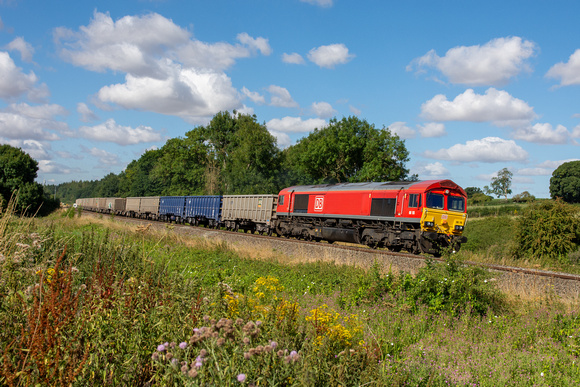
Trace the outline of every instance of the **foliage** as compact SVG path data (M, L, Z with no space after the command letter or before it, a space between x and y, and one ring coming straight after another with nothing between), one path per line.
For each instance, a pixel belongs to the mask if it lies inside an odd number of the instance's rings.
M341 120L331 119L328 126L320 129L316 129L306 137L299 140L297 144L286 151L287 162L303 182L319 183L377 181L397 181L409 178L405 164L409 159L409 154L402 140L397 136L392 134L387 128L377 129L366 121L352 116Z
M468 200L468 204L480 204L491 201L493 198L490 196L483 193L474 193Z
M512 200L516 203L525 203L532 202L535 200L535 196L530 194L528 191L525 191L521 193L513 196Z
M577 249L580 238L580 224L579 209L560 200L544 201L530 205L518 219L516 231L514 256L518 258L531 257L549 261L556 260L562 261L566 260L569 253Z
M207 250L180 245L180 238L143 227L133 231L106 219L104 227L90 223L88 218L55 217L46 222L12 218L10 213L0 219L0 326L0 346L4 358L0 367L0 385L282 385L286 386L431 385L577 384L580 372L576 363L580 322L576 308L567 313L555 307L510 313L485 273L451 259L442 264L431 263L414 277L407 274L381 274L376 265L369 273L353 267L321 263L286 266L275 261L244 259L223 247ZM35 328L41 321L43 329Z
M550 193L552 198L560 198L568 203L580 203L580 160L564 163L555 169L550 180Z
M500 312L504 305L503 295L490 283L490 274L477 266L465 265L460 261L452 257L448 257L443 264L436 264L432 261L427 261L427 265L406 285L406 295L414 307L418 303L422 303L435 312L446 311L453 316L468 310L480 315L484 315L490 311L495 312Z
M507 201L507 195L512 194L511 185L511 180L514 174L506 168L504 168L496 173L498 175L492 178L491 187L485 186L484 191L488 194L493 194L498 197L504 196Z
M15 209L19 214L32 215L37 214L42 216L48 214L60 206L60 202L46 195L42 186L33 180L37 177L38 163L22 150L5 144L0 146L0 209L6 209L9 202L13 196L19 199L15 202Z
M468 199L472 198L475 194L483 194L483 192L481 188L477 187L466 187L465 189Z

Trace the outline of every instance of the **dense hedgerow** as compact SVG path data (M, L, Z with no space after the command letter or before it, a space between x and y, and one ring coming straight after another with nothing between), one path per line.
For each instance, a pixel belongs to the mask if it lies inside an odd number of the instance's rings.
M568 255L577 250L580 242L580 210L576 207L559 200L545 201L536 203L527 208L517 221L514 256L518 258L531 257L546 261L559 261L565 264L568 260Z

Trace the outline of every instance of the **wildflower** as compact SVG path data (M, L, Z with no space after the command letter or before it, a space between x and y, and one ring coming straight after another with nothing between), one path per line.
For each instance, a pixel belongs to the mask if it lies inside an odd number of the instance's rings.
M207 350L203 349L200 352L200 356L198 357L202 358L206 357L208 353Z
M159 355L158 352L154 352L152 355L152 360L157 361L159 359Z
M164 352L166 348L164 344L162 344L158 346L157 349L158 352Z
M270 347L273 349L277 347L277 342L273 341L270 341Z
M239 374L237 377L238 382L243 383L246 379L246 375L244 374Z
M243 342L246 346L247 345L250 343L250 339L248 337L244 337Z
M186 349L187 347L187 343L185 342L181 342L179 345L180 348L182 349Z
M243 357L244 355L244 359L249 360L251 358L252 354L248 352L244 352Z
M183 374L187 374L187 373L189 369L187 365L183 365L181 368L181 370Z
M192 378L198 377L197 376L198 374L196 370L192 368L191 368L189 372L188 371L188 376Z

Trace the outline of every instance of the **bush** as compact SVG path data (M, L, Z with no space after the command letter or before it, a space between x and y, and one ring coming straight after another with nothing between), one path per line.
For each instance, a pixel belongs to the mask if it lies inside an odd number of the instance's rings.
M535 200L535 196L531 195L528 191L525 191L521 193L516 195L512 197L513 202L518 203L523 203L532 202Z
M406 295L413 305L420 303L425 305L435 312L447 311L452 315L457 315L464 311L471 311L483 316L490 310L496 312L503 309L503 296L491 282L489 272L477 266L466 265L453 257L448 257L443 264L437 264L432 261L427 261L427 265L421 269L415 278L411 280L411 284L408 288Z
M566 260L569 254L577 249L580 238L580 226L579 209L560 200L544 201L534 204L527 208L517 222L514 254L515 258L532 257L551 261L555 260L562 261Z
M492 201L493 199L494 198L490 196L483 193L475 193L469 200L470 203L467 204L479 204Z

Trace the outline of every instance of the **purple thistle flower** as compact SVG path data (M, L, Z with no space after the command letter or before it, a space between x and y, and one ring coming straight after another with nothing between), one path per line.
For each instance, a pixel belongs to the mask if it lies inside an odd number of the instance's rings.
M160 344L159 346L158 344L157 351L160 352L164 352L166 348L164 344Z
M243 374L239 374L237 377L238 382L243 383L246 379L246 375L242 373Z
M182 349L186 349L187 347L187 343L185 342L181 342L179 345L180 348Z
M277 347L277 342L273 341L270 342L270 347L273 349Z

